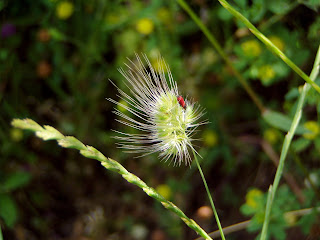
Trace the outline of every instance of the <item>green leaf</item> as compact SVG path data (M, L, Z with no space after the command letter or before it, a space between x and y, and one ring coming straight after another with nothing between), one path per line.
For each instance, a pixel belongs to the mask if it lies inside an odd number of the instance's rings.
M0 11L2 11L5 7L5 1L0 1ZM3 238L0 238L0 239L1 240ZM1 233L1 230L0 232ZM1 237L1 234L0 235Z
M301 217L301 218L298 223L300 226L303 233L307 235L308 234L309 234L314 223L316 222L318 214L317 211L312 211L312 213L311 214L307 214Z
M320 139L318 136L314 141L315 146L318 151L320 150Z
M18 213L16 205L14 201L9 195L5 194L0 194L0 215L3 219L6 224L9 228L13 228L13 227L16 222L18 217Z
M217 15L220 19L224 21L228 21L233 18L233 15L227 11L227 10L223 8L219 8L217 12Z
M296 153L297 151L297 153L302 151L306 149L311 143L312 142L308 139L302 138L300 138L298 139L293 142L292 143L292 148L293 148Z
M285 240L286 238L285 227L286 227L285 225L277 224L271 224L269 229L270 235L271 235L275 238L273 239L281 240Z
M262 115L263 118L267 123L276 128L284 131L287 132L289 131L292 123L292 121L289 117L284 114L270 110L266 110ZM295 133L299 135L309 132L307 129L302 126L299 125L296 130Z
M268 6L269 10L276 14L285 14L291 9L290 2L287 0L280 0L282 1L274 0L269 0L268 2Z
M250 205L245 204L241 206L240 209L241 213L247 216L254 215L256 212L256 210L249 206Z
M28 172L24 172L20 171L22 172L17 172L10 175L9 176L0 187L0 190L5 192L10 191L12 191L20 187L24 186L28 184L31 178L31 176Z
M241 8L243 9L247 7L248 3L248 1L246 0L239 0L235 2L237 3L237 5Z
M50 28L49 30L50 36L54 39L59 41L63 41L67 39L67 37L61 32L57 29L53 28Z
M264 15L266 11L265 1L263 0L254 0L253 3L253 4L250 8L250 13L252 21L255 22L259 21Z

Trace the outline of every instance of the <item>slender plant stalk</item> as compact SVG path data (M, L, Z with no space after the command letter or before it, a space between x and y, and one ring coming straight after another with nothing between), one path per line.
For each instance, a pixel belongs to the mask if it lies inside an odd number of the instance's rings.
M184 0L177 0L177 1L180 5L189 15L198 26L214 47L218 53L226 63L240 83L252 100L256 106L257 106L261 113L263 113L265 109L261 101L254 91L247 82L238 71L234 67L232 63L229 59L227 55L225 54L223 49L215 38L210 32L209 30L202 22L188 5Z
M215 218L219 229L220 233L222 239L225 240L225 237L222 228L217 212L210 192L205 178L202 170L196 155L195 151L193 151L194 158L196 162L197 166L203 181L205 188L206 189L209 200L214 213Z
M195 231L201 236L206 239L213 240L194 220L189 218L175 205L156 192L154 188L148 186L148 185L135 175L127 171L122 165L115 161L110 158L105 157L100 151L91 146L85 145L73 136L65 136L53 127L46 125L43 127L34 121L30 119L13 119L12 126L22 129L34 131L38 137L44 140L57 140L58 144L62 147L67 148L71 148L79 150L80 154L88 158L95 159L101 162L102 166L109 170L119 173L125 179L129 182L141 188L146 194L160 202L164 207L174 213L178 216L184 221L186 225Z
M289 132L287 133L283 143L278 167L276 173L274 181L272 186L270 186L269 191L266 207L265 218L262 229L260 240L265 240L267 236L267 232L272 204L282 175L286 156L293 137L296 129L299 123L302 113L302 109L304 102L305 97L309 90L311 86L307 83L305 83L302 89L299 97L297 106L295 114ZM320 45L318 50L312 71L310 77L311 80L314 81L319 72L320 62Z
M280 58L293 70L308 83L319 93L320 93L320 87L309 77L296 65L278 48L265 36L246 18L239 12L235 9L225 0L219 0L220 4L234 16L248 27L249 30L263 43L277 56Z

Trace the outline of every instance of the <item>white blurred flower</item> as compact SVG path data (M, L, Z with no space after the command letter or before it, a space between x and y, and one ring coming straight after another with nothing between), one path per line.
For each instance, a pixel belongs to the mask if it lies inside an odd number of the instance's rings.
M164 59L159 57L156 71L146 56L147 55L143 55L146 65L144 63L136 53L136 62L129 60L129 64L126 64L128 70L119 69L120 73L125 77L127 86L132 96L117 87L121 101L127 104L123 104L109 98L108 100L122 107L136 117L133 118L115 108L114 113L121 118L116 121L141 131L141 134L134 134L116 131L121 136L114 137L120 140L119 146L129 152L133 152L142 153L142 156L158 152L160 158L166 161L170 159L180 166L183 162L187 165L191 163L190 151L196 152L192 144L195 139L192 138L197 127L208 122L200 120L204 113L203 109L199 105L181 97L179 94L176 82L173 79L169 68L165 63ZM166 74L169 80L167 83Z

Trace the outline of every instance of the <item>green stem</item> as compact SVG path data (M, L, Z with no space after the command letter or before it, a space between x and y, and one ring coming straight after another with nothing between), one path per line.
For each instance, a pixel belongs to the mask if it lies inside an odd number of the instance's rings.
M246 25L251 32L263 43L277 56L280 58L293 70L308 83L318 92L320 93L320 87L316 84L296 65L278 48L266 37L246 18L239 12L232 7L226 0L219 0L220 4L233 15L239 20Z
M261 237L260 240L265 240L267 236L267 232L269 221L272 205L279 183L282 175L286 156L293 137L296 129L299 123L302 113L302 109L304 102L305 97L310 88L309 84L305 83L302 89L299 97L296 111L289 131L286 135L281 152L279 163L276 173L274 181L272 186L270 186L269 191L266 207L265 218L262 229ZM319 72L320 60L320 46L319 46L317 54L311 74L310 79L314 81Z
M215 218L219 229L220 233L222 239L225 240L225 237L223 231L218 215L210 192L205 178L202 170L196 155L195 151L193 150L194 159L195 159L197 166L203 181L205 188L206 189L209 200L214 213Z
M247 93L251 98L254 103L262 113L264 112L265 108L259 98L255 93L254 91L242 76L234 67L232 63L224 52L223 49L215 38L210 32L209 30L202 22L192 10L184 0L177 0L177 1L180 5L189 15L198 26L210 42L214 47L218 53L226 63L240 83Z

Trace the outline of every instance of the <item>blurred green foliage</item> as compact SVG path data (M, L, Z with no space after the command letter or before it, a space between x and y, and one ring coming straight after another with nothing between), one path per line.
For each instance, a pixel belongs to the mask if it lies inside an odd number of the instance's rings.
M240 209L249 188L256 187L266 192L273 178L274 165L270 158L280 152L284 135L295 111L300 87L304 82L276 57L245 28L243 24L234 19L217 1L193 1L189 4L218 40L235 67L251 86L267 108L273 110L266 120L250 100L228 68L196 25L175 1L152 0L148 1L100 0L78 1L61 0L19 1L2 0L0 4L0 99L1 103L0 130L0 207L1 225L6 239L18 239L21 234L29 239L45 239L54 236L58 239L85 236L95 239L158 239L192 239L196 238L181 223L178 219L161 210L157 204L145 204L145 196L111 174L105 174L98 165L58 148L53 144L40 142L35 138L9 126L11 118L31 118L40 123L52 125L67 135L73 135L120 162L153 186L164 184L170 188L171 194L170 198L190 216L196 215L197 209L208 203L195 168L174 168L158 161L155 155L138 159L117 149L111 129L125 128L115 121L112 112L113 105L104 99L110 97L117 99L114 86L107 80L111 78L120 88L126 88L117 69L136 53L146 53L154 66L160 52L168 64L183 96L190 96L207 109L207 117L211 123L199 131L198 149L203 158L202 164L209 185L214 190L215 204L223 211L220 215L223 227L238 222L241 217ZM294 62L308 74L312 68L315 54L318 47L320 30L319 1L268 0L238 0L231 3ZM320 133L319 129L320 97L312 88L307 96L299 134L294 140L288 158L287 171L291 173L300 188L307 188L301 183L319 167ZM314 195L303 193L310 203L298 206L295 200L297 196L288 190L287 184L284 180L275 203L275 220L271 226L271 233L278 239L301 239L303 234L311 235L311 227L318 229L316 213L301 218L301 231L293 233L287 230L287 224L280 215L287 211L319 205L318 188L308 188ZM263 208L259 204L259 210L249 209L247 202L241 210L244 215L253 217L253 229L257 230L260 226L257 222ZM212 219L199 219L207 231L212 231L216 228ZM148 229L147 234L141 236L141 225ZM314 173L317 177L313 185L317 186L320 178L319 173ZM254 239L254 235L238 235L248 239ZM264 196L256 201L264 205Z

